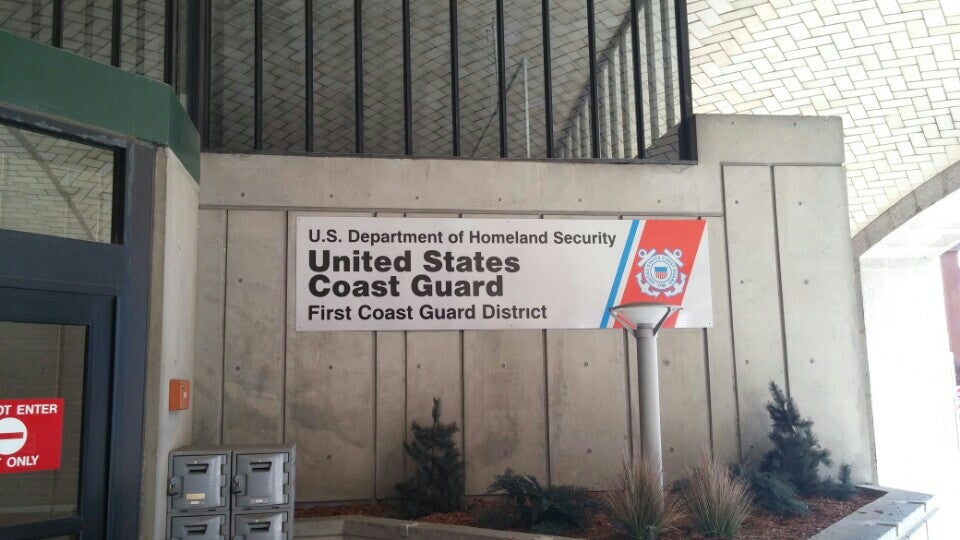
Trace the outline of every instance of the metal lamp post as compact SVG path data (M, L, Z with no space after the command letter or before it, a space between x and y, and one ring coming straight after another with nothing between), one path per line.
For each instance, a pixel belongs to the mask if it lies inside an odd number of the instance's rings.
M631 330L637 342L639 391L639 410L641 426L641 454L656 466L660 474L661 488L663 483L662 466L662 453L657 350L656 335L669 316L680 309L680 307L656 302L635 302L609 308L611 315L625 327Z

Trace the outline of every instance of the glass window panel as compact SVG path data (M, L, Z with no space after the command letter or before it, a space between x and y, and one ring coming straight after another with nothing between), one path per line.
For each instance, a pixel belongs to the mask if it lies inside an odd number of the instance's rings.
M363 90L364 110L364 154L404 154L404 120L402 14L400 3L395 0L365 0L363 4L363 32L364 86Z
M268 150L291 151L304 151L306 131L305 104L305 21L303 0L263 0L263 149Z
M0 124L0 228L105 243L112 240L114 177L114 151Z
M0 29L22 37L45 43L52 43L52 32L53 0L4 0L0 5Z
M508 75L507 101L509 157L522 158L547 158L546 149L543 69L542 18L541 11L542 3L522 0L506 0L505 9L506 70Z
M63 13L64 22L63 37L63 49L94 60L109 64L111 59L112 0L75 0L64 2Z
M315 151L334 154L355 153L355 118L354 0L332 0L323 2L315 1L313 18L314 28L314 91L314 123Z
M253 149L254 115L254 0L212 0L211 11L210 122L210 147L235 151L248 151Z
M449 3L436 0L411 0L411 59L413 114L414 154L439 156L452 155L452 120L451 111Z
M29 323L0 321L0 395L3 399L60 397L64 399L61 463L60 469L3 475L0 482L0 526L14 525L76 515L78 510L82 399L86 345L86 330L85 326Z
M488 0L466 0L458 3L459 49L459 83L461 107L461 154L468 157L498 157L500 153L499 129L498 90L496 26L496 3Z
M554 118L554 134L558 153L570 159L589 158L591 154L591 138L589 114L589 70L586 9L585 3L573 2L551 3L550 16Z
M123 23L121 27L121 68L162 81L164 74L165 0L124 0L122 11Z

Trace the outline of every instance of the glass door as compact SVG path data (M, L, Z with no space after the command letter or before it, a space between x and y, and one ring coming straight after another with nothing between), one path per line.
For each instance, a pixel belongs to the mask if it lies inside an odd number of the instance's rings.
M110 296L32 290L0 287L0 538L103 538L105 531L111 384L113 369L114 298Z

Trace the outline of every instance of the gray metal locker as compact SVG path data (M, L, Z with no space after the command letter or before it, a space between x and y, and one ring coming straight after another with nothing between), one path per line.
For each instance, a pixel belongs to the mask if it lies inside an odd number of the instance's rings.
M169 517L167 540L226 540L228 533L228 521L225 514L204 514L198 515L176 514Z
M226 508L228 504L227 491L227 476L229 469L229 454L222 450L203 453L201 449L186 449L172 452L170 458L168 488L168 510L175 512L180 511L198 511L205 510L214 511L220 508Z
M237 540L285 540L293 538L292 531L290 526L292 511L281 511L277 512L242 514L234 514L233 519L233 528L232 539Z
M233 458L233 478L232 485L233 509L253 509L265 507L282 507L292 505L293 499L295 448L289 446L285 447L247 447L234 449Z

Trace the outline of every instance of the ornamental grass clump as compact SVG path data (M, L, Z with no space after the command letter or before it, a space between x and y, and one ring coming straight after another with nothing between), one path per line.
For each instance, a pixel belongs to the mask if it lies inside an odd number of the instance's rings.
M661 485L661 472L658 467L647 460L637 460L631 463L624 457L619 466L619 471L608 491L604 494L603 499L607 506L613 524L618 531L627 537L639 540L654 540L679 520L681 513L677 500L665 493Z
M413 437L413 442L404 442L404 448L407 454L416 464L416 469L411 477L396 486L400 496L400 513L406 518L415 518L434 513L458 511L462 508L462 498L464 486L463 463L460 452L456 449L454 436L459 430L455 422L447 423L440 423L441 403L440 398L433 398L432 424L424 426L414 421L411 426Z
M752 496L746 483L732 476L726 467L704 452L696 468L691 471L680 490L685 509L692 519L695 529L706 537L732 538L739 530L750 514Z

